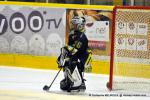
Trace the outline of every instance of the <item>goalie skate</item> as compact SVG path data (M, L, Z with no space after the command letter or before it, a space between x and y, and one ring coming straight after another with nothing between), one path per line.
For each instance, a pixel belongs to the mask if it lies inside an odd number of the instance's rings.
M83 83L78 87L73 87L69 90L71 91L78 92L84 92L86 89L85 83ZM68 92L69 92L69 91L68 90Z

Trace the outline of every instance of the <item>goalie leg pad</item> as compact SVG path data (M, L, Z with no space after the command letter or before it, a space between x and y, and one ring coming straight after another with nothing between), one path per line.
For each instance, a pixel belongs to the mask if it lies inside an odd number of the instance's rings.
M74 82L74 77L73 79L72 74L75 68L76 64L76 62L74 61L70 61L68 66L63 67L64 73L65 80L64 78L60 83L60 88L63 90L67 90L71 88L73 86Z
M69 88L74 84L72 82L65 78L66 79L63 79L60 83L60 89L65 90L71 89Z
M82 79L83 80L81 72L82 73L81 71L80 73L80 69L79 71L77 65L79 64L75 63L74 63L70 65L73 65L69 67L65 67L64 69L64 73L65 79L60 82L60 88L63 90L69 90L67 89L74 90L79 89L83 83Z

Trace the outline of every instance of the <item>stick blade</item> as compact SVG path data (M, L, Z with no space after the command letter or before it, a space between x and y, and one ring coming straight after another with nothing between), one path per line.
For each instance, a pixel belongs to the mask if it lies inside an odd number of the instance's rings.
M48 91L49 89L49 88L46 84L43 88L43 90Z

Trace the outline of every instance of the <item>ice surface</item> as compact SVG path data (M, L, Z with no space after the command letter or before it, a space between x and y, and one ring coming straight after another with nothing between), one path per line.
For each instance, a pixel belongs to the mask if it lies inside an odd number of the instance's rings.
M22 98L23 95L23 97L27 97L24 95L29 93L32 94L37 93L36 100L41 100L41 98L39 98L40 94L48 94L54 95L50 93L59 93L57 94L62 95L63 93L60 89L59 87L59 83L63 78L63 72L60 72L60 73L50 89L51 92L49 93L47 93L44 91L42 89L44 85L48 85L51 83L58 71L59 70L42 70L32 69L17 67L12 67L0 66L0 98L4 98L5 96L5 100L9 100L9 98L15 97L14 100L32 100L36 98L30 98L30 96L26 96L29 98L19 99L15 99L18 98L19 98L17 95L17 97L13 94L7 91L18 91L24 93L19 97ZM130 99L137 98L135 99L141 100L141 98L145 100L146 99L148 100L150 96L150 93L143 93L128 91L123 90L111 91L111 92L107 89L106 84L108 82L109 76L107 75L97 74L85 73L84 75L86 80L88 80L85 82L87 88L85 92L81 95L76 94L78 95L76 96L83 96L85 93L85 96L91 97L91 95L94 99L97 98L99 99L102 98L102 100L113 99L118 100L116 99L123 100L125 97L126 99L124 100ZM64 93L64 95L66 95L66 93ZM43 100L47 100L46 98ZM18 92L14 92L17 93L18 95ZM57 100L56 97L55 100Z

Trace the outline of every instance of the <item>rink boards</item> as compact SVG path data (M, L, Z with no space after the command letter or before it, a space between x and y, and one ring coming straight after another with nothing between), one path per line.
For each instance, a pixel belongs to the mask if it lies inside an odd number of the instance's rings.
M86 5L64 4L58 4L40 3L36 3L16 2L0 2L1 10L1 20L7 20L8 25L1 27L5 27L0 34L0 42L1 40L0 48L1 46L0 63L2 65L13 66L17 66L33 68L44 69L58 69L56 61L57 59L58 53L57 56L53 55L54 54L46 53L41 51L44 50L51 48L51 46L45 48L47 44L54 46L53 48L54 48L52 52L55 52L55 48L57 53L58 52L62 46L63 45L67 42L67 39L65 39L68 35L65 30L66 24L63 24L66 22L60 23L64 20L68 20L69 19L65 19L64 15L70 11L70 9L77 9L89 10L89 14L91 13L90 10L93 10L92 13L98 12L103 14L107 16L108 15L112 12L114 6L106 6ZM108 74L109 72L109 58L104 60L97 59L93 59L92 64L92 72L95 73ZM35 25L30 25L32 21L36 18L32 16L36 13L38 17L43 17L45 23L42 28L41 31L36 30L37 28L33 26ZM102 49L100 52L96 49L96 51L94 51L97 56L101 56L100 53L104 53L104 56L108 56L109 52L109 45L110 45L108 41L105 42L107 43L101 42L100 43L100 48ZM9 23L15 23L16 20L23 21L19 23L23 23L21 24L25 26L25 28L23 32L19 32L19 28L17 31L17 26L13 26ZM53 34L54 35L48 36L52 29L52 32L62 32L59 37ZM33 45L36 41L37 37L39 40L49 42L46 44L40 42ZM16 16L22 16L22 19L15 19ZM30 37L34 37L30 40L33 42L28 44L29 41L30 42L29 36ZM25 43L18 49L17 47L22 43ZM30 53L26 50L30 47L31 47ZM55 28L52 27L54 26L49 26L54 23L55 24ZM35 49L34 45L38 45L40 46ZM59 43L54 43L49 43L53 41ZM36 56L36 52L41 53ZM41 16L39 12L43 12ZM47 36L50 40L46 40ZM42 50L38 52L38 48ZM59 49L56 49L55 44ZM58 11L57 10L61 12L56 13L54 13ZM5 25L2 23L1 21L1 25ZM40 34L42 36L40 36L36 34ZM25 8L20 8L23 6ZM18 41L20 41L20 43L18 42L18 45L17 42ZM105 37L108 38L108 35ZM49 28L49 30L47 29L45 28ZM7 53L5 53L5 49ZM96 54L97 52L98 51L98 54ZM45 11L42 10L45 9ZM23 16L24 13L24 18ZM54 40L57 39L56 41ZM31 54L34 53L33 55Z
M18 66L31 68L40 69L47 69L45 70L50 69L57 70L58 68L58 66L56 62L57 58L58 57L53 56L55 57L41 56L35 56L25 55L9 54L0 54L0 63L1 65L14 66ZM92 72L95 73L108 74L109 72L109 61L107 60L95 60L97 61L92 61Z
M1 53L0 56L0 63L1 65L14 66L18 66L31 68L44 69L52 69L56 70L58 69L56 61L57 60L57 56L49 55L49 53L46 55L42 56L42 53L40 56L36 56L36 54L32 55L26 54L27 53L22 54L19 52L18 54L8 53ZM30 8L31 8L32 5L34 9L38 9L39 11L40 7L45 7L44 9L52 10L57 11L57 10L61 10L65 12L64 13L70 13L65 11L65 9L75 9L77 8L85 10L87 9L89 10L93 10L97 12L100 11L104 11L103 14L108 14L108 12L112 12L114 7L115 6L105 6L87 5L82 5L64 4L55 4L41 3L37 3L13 2L0 2L0 6L3 5L12 6L17 7L12 9L18 11L18 9L20 5L26 7L28 7L24 9ZM110 34L102 37L104 37L105 38L100 37L100 39L108 39L108 41L100 42L100 44L99 45L95 44L100 48L100 52L96 49L93 53L94 56L92 62L92 73L103 74L109 74L110 58L109 60L110 44L110 39L112 38L107 38L111 36L111 28L110 30ZM118 63L123 67L119 67L120 70L125 71L125 70L128 72L128 68L132 68L132 72L134 72L134 69L140 68L140 67L137 66L145 66L141 68L144 71L142 72L140 72L139 76L143 76L143 74L145 78L149 78L149 73L147 73L147 70L149 70L149 62L148 60L148 64L142 65L144 64L136 63L138 64L133 64L129 62L128 63L126 62ZM63 29L64 32L63 36L61 36L62 42L63 40L62 44L67 41L67 39L63 39L68 35ZM39 34L43 33L48 34L48 30L42 29L44 30L40 33ZM64 29L67 26L63 25L65 26L62 25L58 31L59 31L63 28ZM60 21L58 16L56 22L56 26L58 25L57 21ZM48 17L43 17L47 20L52 20L53 19L48 19ZM28 31L32 28L27 28L24 30ZM6 35L1 33L0 37L1 36L5 35L6 38L8 33ZM8 31L11 32L11 26L6 32ZM12 39L13 35L8 35L8 39L10 36ZM31 34L28 36L27 34L26 37L33 36ZM3 38L1 38L0 40L2 43ZM131 75L129 72L128 75L128 76L132 76ZM27 14L26 18L27 19L28 18L28 14ZM2 46L5 44L1 43ZM93 42L91 43L93 47ZM55 9L55 8L59 8L56 10ZM53 39L53 37L49 38L52 39ZM22 50L26 49L22 47L23 48ZM92 12L88 12L86 13L90 13ZM25 34L26 32L22 33ZM42 13L45 14L45 12ZM50 23L50 21L49 22L46 23ZM55 30L56 29L52 30L55 31ZM32 34L34 34L33 31ZM17 35L19 35L18 32ZM17 36L16 41L18 37ZM6 48L5 46L4 50ZM59 49L56 50L59 51ZM55 52L55 50L52 51ZM8 11L10 10L9 8ZM95 12L94 13L96 16ZM54 16L49 16L52 17ZM123 73L126 74L127 74L127 73ZM95 56L96 54L96 58Z

